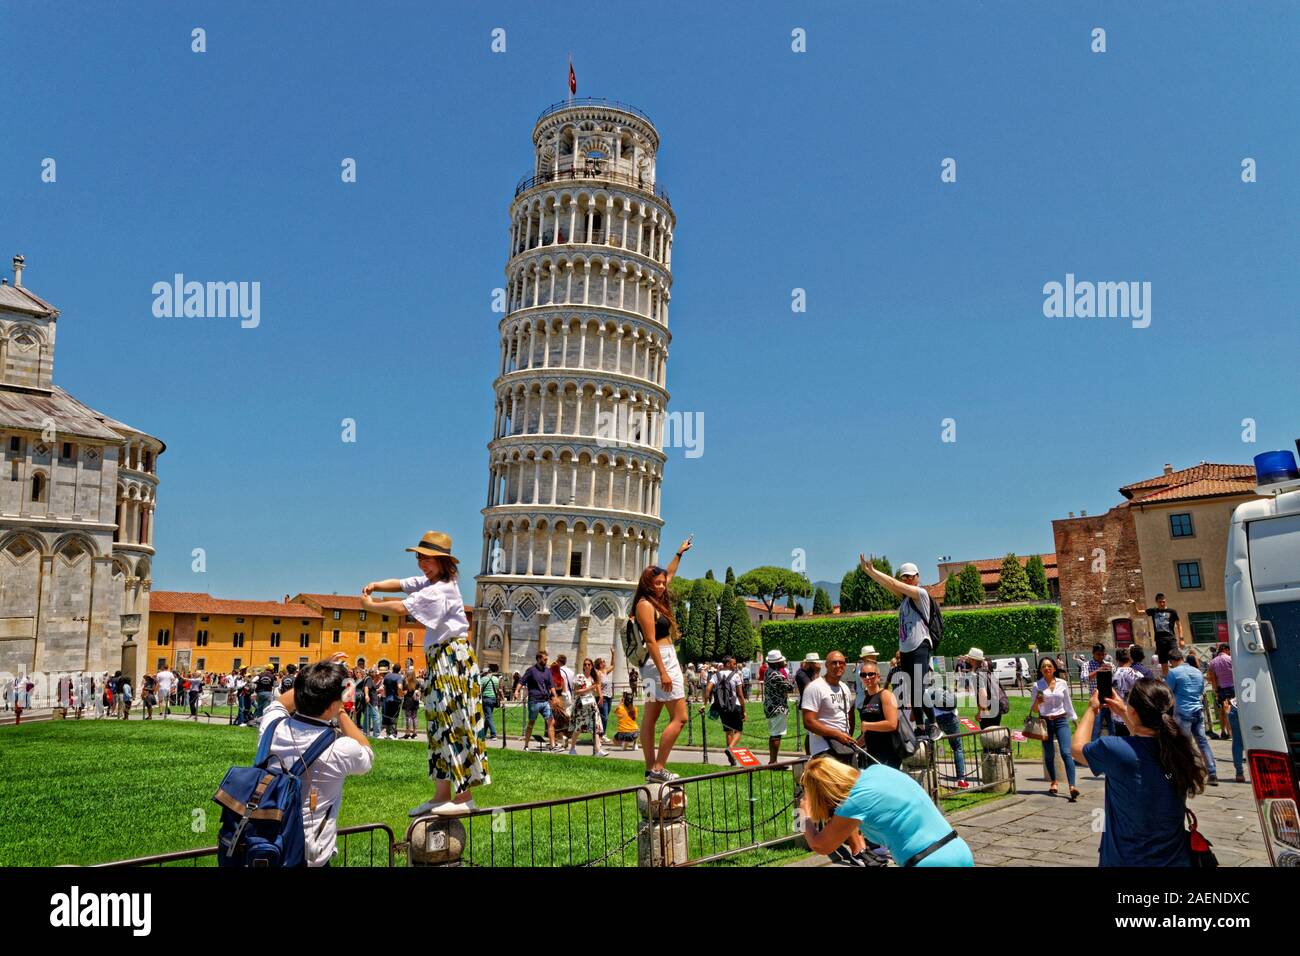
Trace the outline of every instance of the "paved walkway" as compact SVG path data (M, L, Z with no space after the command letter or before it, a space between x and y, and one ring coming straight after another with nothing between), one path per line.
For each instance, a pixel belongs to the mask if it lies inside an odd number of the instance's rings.
M1017 793L949 817L964 840L971 846L977 866L1097 866L1100 832L1094 832L1094 820L1100 819L1105 783L1081 767L1077 783L1082 794L1076 804L1068 803L1068 791L1060 765L1058 771L1064 796L1051 796L1041 762L1017 762ZM1250 784L1232 783L1231 742L1210 741L1220 772L1220 786L1209 788L1189 804L1198 818L1199 830L1210 840L1221 867L1269 865Z

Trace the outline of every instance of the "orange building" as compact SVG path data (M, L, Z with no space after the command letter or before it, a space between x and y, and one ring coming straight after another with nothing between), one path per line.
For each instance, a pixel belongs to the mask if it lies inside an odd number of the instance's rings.
M167 666L179 671L197 670L227 673L245 666L255 670L274 663L282 669L289 663L306 664L320 659L322 616L318 608L287 602L230 600L214 598L206 593L151 591L149 629L143 655L146 672Z

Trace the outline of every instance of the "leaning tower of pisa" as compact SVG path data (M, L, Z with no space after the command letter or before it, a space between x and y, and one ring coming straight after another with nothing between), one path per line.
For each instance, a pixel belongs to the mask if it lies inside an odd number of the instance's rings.
M510 213L505 316L499 324L500 351L480 572L476 580L475 640L481 663L499 663L507 673L526 668L540 647L553 658L564 652L576 670L585 656L623 659L617 642L640 570L658 561L668 345L672 244L676 221L667 194L656 182L657 129L644 113L623 103L590 98L557 103L543 111L533 127L533 168L516 186ZM614 679L623 683L627 671L620 665Z

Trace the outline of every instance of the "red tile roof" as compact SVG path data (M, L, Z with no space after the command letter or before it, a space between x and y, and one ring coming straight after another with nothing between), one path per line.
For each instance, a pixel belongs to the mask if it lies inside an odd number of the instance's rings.
M295 595L295 599L307 600L325 609L356 610L363 610L360 596L329 594L302 593Z
M747 599L745 603L750 608L764 613L768 613L768 608L763 602ZM791 616L795 615L795 611L778 604L772 610L772 615L787 615Z
M1203 479L1187 482L1174 487L1164 489L1135 499L1138 504L1161 501L1173 501L1189 499L1248 494L1254 494L1256 486L1256 479L1253 469L1248 480Z
M1254 492L1256 476L1253 465L1221 464L1203 462L1195 466L1178 470L1124 486L1119 489L1126 499L1138 501L1166 501Z
M213 598L208 593L194 592L173 592L153 590L150 597L150 611L164 613L184 613L210 615L214 614L295 618L322 618L321 613L304 604L263 601L232 600Z

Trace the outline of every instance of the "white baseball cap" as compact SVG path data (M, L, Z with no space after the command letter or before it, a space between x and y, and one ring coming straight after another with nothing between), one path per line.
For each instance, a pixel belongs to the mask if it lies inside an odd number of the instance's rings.
M904 562L899 568L897 573L900 577L906 575L919 577L919 570L917 566L910 562Z

